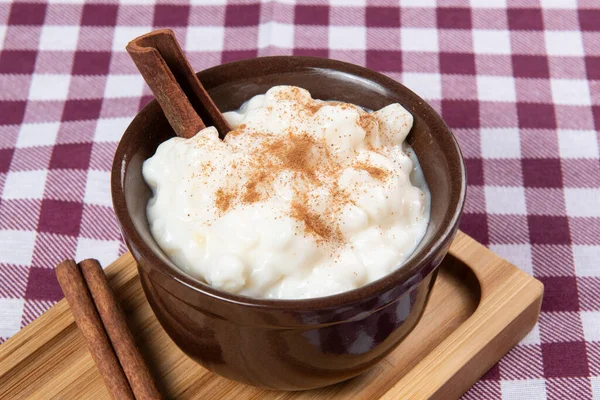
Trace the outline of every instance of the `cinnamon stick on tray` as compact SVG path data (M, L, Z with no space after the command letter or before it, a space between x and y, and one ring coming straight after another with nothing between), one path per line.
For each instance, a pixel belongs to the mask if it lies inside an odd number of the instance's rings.
M65 260L56 267L57 277L73 314L76 322L85 340L98 369L113 399L120 400L135 400L126 377L109 340L80 270L73 260Z
M189 138L193 136L207 125L212 125L218 130L221 140L231 129L229 125L206 91L194 72L189 62L185 56L172 30L168 29L160 29L141 36L128 43L126 49L155 96L175 133L180 137Z
M87 343L89 349L111 395L115 400L144 399L155 400L162 399L148 368L137 347L132 333L127 325L125 316L116 300L104 273L97 260L87 259L77 265L73 260L66 260L56 267L57 277L77 323Z

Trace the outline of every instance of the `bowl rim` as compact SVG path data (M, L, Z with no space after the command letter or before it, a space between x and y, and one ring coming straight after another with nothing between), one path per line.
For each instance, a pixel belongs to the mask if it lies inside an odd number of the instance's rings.
M271 63L285 61L291 62L294 67L315 68L320 69L325 68L349 74L375 82L396 93L400 89L413 95L439 124L448 136L452 149L458 156L459 173L455 178L459 182L450 185L452 189L459 184L458 198L452 215L437 238L418 252L413 252L403 265L392 272L372 282L351 290L327 296L304 299L264 299L235 294L218 289L187 274L178 268L163 261L150 247L142 237L135 226L127 208L124 185L126 152L128 133L132 124L147 108L156 103L155 99L138 112L123 134L115 153L111 170L111 192L114 211L126 241L131 241L139 255L166 277L200 294L228 303L263 309L275 309L281 311L300 311L338 307L355 302L360 299L368 299L388 291L418 275L431 261L452 237L456 229L464 206L466 193L466 170L463 157L456 138L441 117L430 105L409 89L400 83L382 74L364 67L337 60L303 56L269 56L242 60L222 64L200 71L198 75L219 73L223 69L237 69L249 64L262 62ZM411 287L419 283L424 277L413 283Z

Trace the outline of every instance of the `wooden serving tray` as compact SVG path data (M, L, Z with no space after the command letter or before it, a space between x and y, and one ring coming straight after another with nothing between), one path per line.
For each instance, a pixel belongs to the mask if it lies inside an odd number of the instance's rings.
M533 327L538 318L543 291L541 283L485 248L463 233L459 232L441 268L425 312L416 328L392 353L366 373L349 381L324 388L302 392L281 392L258 389L222 378L206 370L186 357L168 337L156 319L143 293L137 273L135 262L129 253L122 256L105 270L121 303L142 350L150 364L161 390L169 399L373 399L377 398L396 399L457 398L468 389ZM13 399L26 398L103 399L110 398L64 299L0 347L0 398Z

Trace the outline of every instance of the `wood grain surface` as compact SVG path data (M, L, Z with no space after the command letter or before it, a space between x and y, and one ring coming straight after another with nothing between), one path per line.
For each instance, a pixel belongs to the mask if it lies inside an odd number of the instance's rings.
M135 262L128 252L105 269L111 284L126 314L139 346L148 360L162 392L169 399L337 399L373 399L377 398L396 399L457 398L471 386L533 327L539 314L543 290L541 283L485 248L466 235L459 232L442 266L424 314L416 328L392 353L365 374L346 382L320 389L302 392L280 392L263 390L233 382L209 372L185 356L168 337L156 319L143 293L137 273ZM51 399L109 398L108 393L84 342L66 302L62 300L0 347L0 399Z

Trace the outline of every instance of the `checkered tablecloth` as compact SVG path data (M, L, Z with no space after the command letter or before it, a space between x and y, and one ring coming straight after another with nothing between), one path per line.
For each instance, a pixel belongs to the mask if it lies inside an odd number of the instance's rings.
M150 100L150 93L123 48L129 40L156 27L173 27L195 70L238 59L268 55L311 55L340 59L381 71L410 87L439 110L460 141L467 165L469 190L461 229L543 282L546 288L539 324L527 338L499 362L464 398L473 399L600 399L600 170L599 147L600 111L600 1L553 0L405 0L399 1L349 0L286 0L258 3L254 1L197 0L157 3L153 0L129 0L82 3L74 0L0 2L0 342L6 340L62 297L52 267L65 257L96 257L105 265L125 251L111 207L109 175L113 152L122 133L140 107Z

